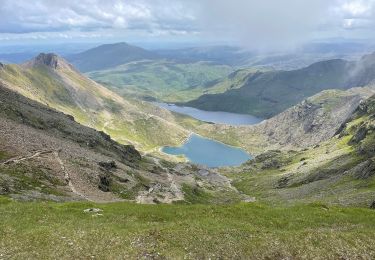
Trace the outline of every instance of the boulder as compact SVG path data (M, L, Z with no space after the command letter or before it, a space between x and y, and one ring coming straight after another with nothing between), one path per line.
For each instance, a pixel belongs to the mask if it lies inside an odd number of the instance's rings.
M101 191L105 192L109 192L110 190L110 188L111 180L109 176L100 176L99 179L99 183L98 187Z
M107 161L109 162L104 161L100 161L99 163L98 161L99 166L100 166L106 170L110 171L109 170L117 168L116 162L114 161Z
M354 173L354 176L358 179L367 179L375 175L375 162L372 160L374 159L370 159L358 165L353 169Z

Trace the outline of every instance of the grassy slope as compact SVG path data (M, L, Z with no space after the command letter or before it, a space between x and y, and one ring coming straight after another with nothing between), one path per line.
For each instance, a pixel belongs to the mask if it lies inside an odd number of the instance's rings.
M123 95L132 95L145 98L156 98L160 100L171 102L181 101L185 101L196 98L204 93L205 89L205 85L213 81L217 81L222 79L229 74L232 70L229 66L221 65L216 65L204 62L188 63L178 63L162 60L156 61L141 61L125 64L112 69L92 72L88 73L89 77L101 83L106 85L113 90Z
M194 205L142 205L123 203L102 204L82 203L67 203L61 204L48 202L28 203L13 202L0 197L0 216L2 220L0 224L0 255L6 258L58 258L62 259L81 258L111 259L115 258L178 259L195 259L199 258L228 259L238 258L277 259L293 258L304 259L351 259L355 258L370 259L375 258L375 227L373 223L375 211L366 209L329 207L320 204L298 205L291 207L273 207L257 204L242 204L222 206ZM84 213L83 209L97 207L103 209L102 215Z
M156 115L152 117L142 112L137 103L122 99L121 97L72 70L58 71L54 71L44 66L40 66L29 68L22 68L16 65L7 65L4 70L0 70L0 79L4 81L13 89L25 96L43 103L63 112L74 116L79 123L101 130L111 135L115 140L125 144L133 144L139 149L143 151L155 148L164 145L175 145L180 143L187 137L188 132L175 124ZM173 118L171 115L166 115Z

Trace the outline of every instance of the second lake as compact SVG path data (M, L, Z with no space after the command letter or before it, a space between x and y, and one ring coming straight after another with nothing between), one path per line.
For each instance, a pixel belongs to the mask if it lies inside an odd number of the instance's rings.
M169 110L175 112L191 116L199 120L209 122L221 124L238 125L251 125L255 124L260 123L263 119L250 115L225 112L211 111L207 111L189 107L178 106L173 104L162 103L156 102L152 102L158 106Z

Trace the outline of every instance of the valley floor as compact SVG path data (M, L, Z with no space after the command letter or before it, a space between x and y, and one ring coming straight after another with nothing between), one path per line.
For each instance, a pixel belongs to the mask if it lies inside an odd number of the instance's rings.
M375 259L375 211L370 209L330 207L320 204L296 205L289 207L281 206L273 207L256 203L225 205L144 205L124 203L95 204L88 202L61 203L45 202L21 203L0 196L0 259L157 259ZM84 213L87 208L99 208L103 211L96 213Z

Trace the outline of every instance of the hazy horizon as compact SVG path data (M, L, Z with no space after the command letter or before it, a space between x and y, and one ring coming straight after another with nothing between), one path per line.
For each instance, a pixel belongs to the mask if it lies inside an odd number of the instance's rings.
M175 1L159 0L155 1L145 0L138 1L112 0L103 2L98 0L70 1L40 0L31 2L23 0L14 1L0 0L0 34L1 46L14 45L37 45L46 44L53 45L62 43L96 45L104 43L127 42L147 48L171 48L218 45L229 45L240 46L247 49L265 51L274 51L295 49L312 42L364 42L372 44L374 40L371 31L375 23L375 0L360 0L300 1L296 0L278 1L268 0L260 2L253 0L215 1L211 0L197 1Z

